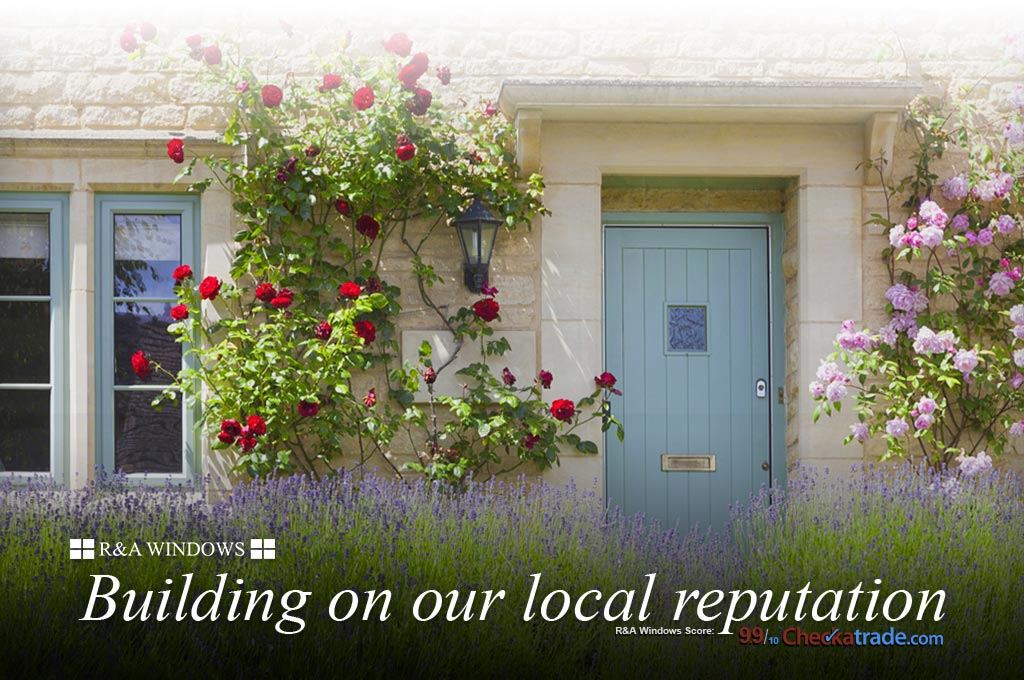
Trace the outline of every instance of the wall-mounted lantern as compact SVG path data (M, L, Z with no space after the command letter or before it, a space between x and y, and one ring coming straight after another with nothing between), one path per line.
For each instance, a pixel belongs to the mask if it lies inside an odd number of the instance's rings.
M478 198L475 198L469 208L460 216L453 220L464 256L464 282L469 290L479 293L488 279L490 262L497 232L502 220L496 218Z

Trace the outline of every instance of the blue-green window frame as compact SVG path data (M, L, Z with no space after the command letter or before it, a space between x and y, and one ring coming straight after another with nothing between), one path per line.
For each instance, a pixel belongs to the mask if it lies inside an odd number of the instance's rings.
M95 210L96 220L96 338L97 342L96 379L98 413L97 442L97 463L107 472L115 472L114 447L115 414L114 409L114 241L113 220L115 213L140 214L180 214L182 227L181 236L182 264L189 264L197 275L200 271L200 202L198 196L171 194L97 194ZM181 395L182 411L183 452L181 473L134 473L126 475L129 479L148 484L179 483L194 480L201 475L200 443L196 426L199 421L199 398L195 399L191 408L185 394ZM194 367L193 358L185 355L182 366ZM145 389L119 386L118 390Z
M0 296L0 301L48 301L50 305L50 472L6 471L0 473L0 478L22 480L48 475L58 482L63 482L68 468L67 438L68 414L67 310L69 293L68 278L68 238L69 200L65 193L0 193L0 212L49 213L50 296ZM41 384L4 384L3 389L37 389Z

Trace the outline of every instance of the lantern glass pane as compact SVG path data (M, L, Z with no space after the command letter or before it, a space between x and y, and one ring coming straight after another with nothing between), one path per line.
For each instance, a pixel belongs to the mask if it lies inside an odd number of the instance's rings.
M465 261L470 264L478 264L480 261L480 241L478 227L478 223L473 222L466 224L461 224L460 228L464 249Z
M484 223L480 229L481 235L481 262L485 263L489 263L494 243L497 230L497 225L492 223Z

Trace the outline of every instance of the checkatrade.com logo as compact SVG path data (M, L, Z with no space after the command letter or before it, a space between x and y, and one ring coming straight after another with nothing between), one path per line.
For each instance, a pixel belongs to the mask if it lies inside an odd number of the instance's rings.
M163 541L156 542L146 541L109 542L97 540L93 538L70 538L69 558L74 561L104 558L165 557L247 557L254 560L274 560L276 556L276 538L255 538L250 540L248 546L242 541L225 542L221 541L189 542Z

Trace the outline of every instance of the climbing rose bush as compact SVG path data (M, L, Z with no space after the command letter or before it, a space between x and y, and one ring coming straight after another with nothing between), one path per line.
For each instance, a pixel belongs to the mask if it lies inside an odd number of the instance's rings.
M998 121L986 121L971 104L923 101L911 107L910 121L918 142L913 175L884 185L888 209L868 222L886 228L888 247L880 254L889 269L890 285L885 294L888 320L877 329L860 328L852 319L843 323L835 339L836 350L822 361L809 391L816 404L814 419L840 411L845 402L852 401L858 418L845 442L880 438L886 442L885 458L892 456L922 457L936 468L956 462L967 476L992 467L988 453L1002 453L1010 439L1024 435L1024 286L1021 282L1024 251L1021 183L1024 179L1024 144L1017 133L1024 119L1024 99L1015 90ZM932 167L950 148L958 154L954 174L939 177ZM900 210L892 206L901 197L905 199Z
M323 60L323 73L313 76L269 75L274 69L237 58L238 50L222 40L198 34L185 38L183 64L230 104L222 141L236 153L197 158L180 137L167 144L169 162L183 165L177 179L190 181L189 191L204 191L215 183L229 193L241 224L229 280L192 271L196 263L184 263L174 273L178 303L172 307L168 330L185 349L184 367L153 405L158 408L182 394L191 402L202 395L201 426L214 447L232 455L237 468L255 476L296 472L321 474L340 465L384 461L397 475L410 468L436 479L461 480L473 473L499 473L529 462L544 467L557 463L560 449L596 454L597 446L574 431L598 417L604 430L620 425L602 408L615 379L597 381L592 393L574 398L560 393L550 404L544 392L558 381L548 370L536 376L514 376L503 357L511 348L493 327L502 320L497 288L485 286L481 298L462 308L451 301L455 294L422 253L425 245L446 235L450 221L480 197L511 231L543 213L541 176L518 176L512 129L487 106L450 96L458 106L442 105L429 88L446 87L454 78L447 66L428 76L430 60L405 33L390 36L374 59L340 53ZM415 280L417 303L455 342L451 358L436 364L429 343L419 348L418 362L401 364L396 320L402 311L402 290L388 279L384 262L403 257ZM462 349L476 345L482 359L458 371L459 395L435 393L435 384ZM141 353L131 360L139 376L161 369ZM157 46L124 40L126 51L142 53ZM208 171L201 180L195 175L198 164ZM400 452L415 459L402 467Z

